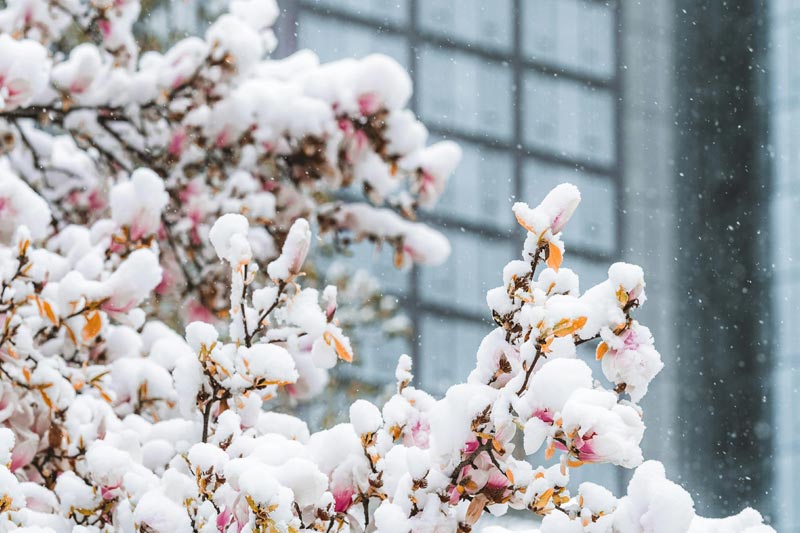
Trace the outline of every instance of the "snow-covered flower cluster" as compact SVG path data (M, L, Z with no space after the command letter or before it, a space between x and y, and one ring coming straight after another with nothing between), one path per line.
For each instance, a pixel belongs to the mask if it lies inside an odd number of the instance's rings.
M230 283L227 333L201 321L189 324L182 336L142 308L161 281L158 239L130 251L118 238L130 212L137 223L152 220L132 192L118 219L100 219L90 227L67 225L40 248L20 220L11 240L0 245L2 336L0 340L0 529L54 533L151 532L470 532L483 514L503 515L512 508L541 516L541 533L771 532L754 509L720 521L697 517L689 493L667 479L660 463L643 460L640 444L644 429L639 401L662 365L649 332L631 316L645 300L643 273L637 266L613 264L607 280L581 293L577 274L562 265L565 250L560 231L581 198L575 186L561 184L537 207L515 206L529 232L520 259L505 266L502 286L488 292L488 304L498 327L483 339L468 383L456 384L439 400L412 385L411 358L400 356L395 393L381 406L360 399L350 406L349 421L312 434L301 419L266 409L281 389L303 394L323 386L325 369L354 357L349 341L336 321L337 295L333 286L321 292L299 286L312 232L305 218L293 222L278 256L266 265L266 284L255 282L258 269L249 220L238 212L221 216L208 232L211 246L227 267ZM586 482L572 492L569 472L587 463L608 463L636 469L626 495L618 498L601 486ZM592 341L610 387L597 382L580 352ZM117 187L127 187L154 177L141 171ZM544 447L544 462L535 466L530 457ZM26 184L14 182L19 195L33 194Z
M221 288L227 275L206 238L214 221L223 214L236 213L248 218L253 260L267 263L277 258L295 220L304 218L337 246L365 239L394 249L397 265L442 263L450 250L443 235L414 220L417 208L433 206L462 156L458 145L448 141L427 146L428 131L405 107L411 95L411 79L399 64L382 54L324 64L310 51L301 51L281 61L267 58L277 43L271 28L279 11L273 0L235 0L201 37L187 37L163 52L140 52L131 30L140 12L138 0L10 0L0 12L0 156L52 206L55 232L70 223L93 224L109 212L122 229L115 237L115 248L132 250L159 240L164 281L159 287L164 318L175 315L175 300L191 296L191 304L180 309L183 321L218 319L227 309L228 295ZM68 49L76 34L82 43ZM360 189L366 201L353 201ZM50 221L40 220L33 233Z

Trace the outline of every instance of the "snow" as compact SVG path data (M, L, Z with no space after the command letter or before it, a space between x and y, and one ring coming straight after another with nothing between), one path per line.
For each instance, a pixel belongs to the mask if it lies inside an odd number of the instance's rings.
M574 430L582 440L578 445L582 447L579 454L579 460L594 462L608 462L629 468L639 465L642 461L642 452L639 446L645 429L639 412L630 406L617 403L616 395L608 391L583 389L577 389L569 398L561 411L564 431L568 434Z
M225 466L229 459L227 454L221 449L215 445L204 443L196 443L190 449L188 453L188 460L192 467L199 469L203 473L215 472L221 474L224 470Z
M688 531L695 514L692 499L688 492L666 478L664 466L655 461L647 461L637 468L628 485L627 496L621 499L617 510L614 514L614 527L622 533L641 531L650 531L654 533L664 533L678 531Z
M375 510L375 524L377 533L408 533L411 529L406 512L396 504L385 501Z
M28 39L16 40L3 32L0 36L0 111L8 111L28 104L43 90L47 83L50 66L47 51L40 43Z
M243 346L239 347L237 354L241 361L241 366L237 365L239 372L245 375L251 375L255 379L261 379L269 383L292 383L296 381L298 376L292 356L284 347L268 344L256 344L249 348Z
M350 407L349 413L350 417L350 422L357 434L362 435L367 435L375 433L383 423L380 411L376 406L367 400L359 399L354 402Z
M269 264L267 268L268 275L274 282L286 281L299 274L309 250L311 237L311 231L308 222L304 219L298 219L291 227L284 244L280 256Z
M144 236L156 233L161 225L161 215L169 200L163 181L155 172L145 168L141 168L134 171L131 175L130 180L119 183L111 191L110 196L111 216L121 226L127 226L130 230L132 240L137 240Z
M249 263L252 253L247 238L249 223L245 216L237 214L225 214L216 220L209 233L209 238L218 257L227 261L235 267Z
M43 239L47 234L50 221L50 209L46 201L39 196L21 179L17 176L0 160L0 241L9 243L14 235L18 227L25 226L33 239Z

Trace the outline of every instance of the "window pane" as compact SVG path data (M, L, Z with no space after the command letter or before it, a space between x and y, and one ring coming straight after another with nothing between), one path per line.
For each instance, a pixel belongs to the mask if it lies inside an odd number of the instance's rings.
M452 383L464 382L475 364L477 349L484 336L491 331L492 326L487 323L447 318L425 313L422 317L422 325L420 333L422 359L419 363L419 377L423 389L441 396Z
M608 78L613 77L615 65L614 52L615 17L612 8L596 2L581 0L528 0L523 2L523 52L529 59L579 72Z
M408 0L371 0L367 1L357 0L307 0L308 4L321 7L336 9L353 15L396 24L403 24L407 22L409 10L408 4Z
M420 52L418 84L421 115L428 125L449 128L490 137L510 138L512 129L511 70L509 65L489 62L470 54L423 46Z
M547 150L569 157L605 165L612 164L615 158L615 132L614 99L611 92L580 84L571 80L561 79L536 72L530 72L524 77L524 141L533 148Z
M435 34L468 43L481 45L501 50L510 50L513 43L513 24L511 0L498 0L491 2L480 0L430 0L418 2L419 22L422 28Z
M335 20L309 12L304 12L299 15L298 36L298 48L309 48L319 55L321 61L325 62L350 57L362 57L370 53L380 53L388 55L407 68L408 56L407 42L404 37L383 33L367 27Z
M513 219L509 206L513 195L514 157L510 152L490 149L474 144L459 141L463 154L461 162L456 172L451 178L443 196L437 205L435 212L440 213L475 224L502 229L510 227Z
M489 316L485 300L486 291L501 284L502 269L508 261L516 256L508 242L488 239L465 231L450 229L444 232L450 241L452 252L446 263L434 268L420 268L419 290L423 301L448 307L452 307L474 313L478 316Z

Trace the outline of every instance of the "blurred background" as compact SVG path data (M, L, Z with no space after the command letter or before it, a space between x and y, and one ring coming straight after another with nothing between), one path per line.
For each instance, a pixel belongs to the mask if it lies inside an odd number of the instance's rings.
M405 351L413 356L419 384L437 395L469 373L480 340L492 327L483 297L486 290L499 284L502 266L518 255L524 235L513 220L509 207L516 199L536 204L553 185L566 180L579 186L585 200L564 233L568 248L565 264L581 274L582 290L605 278L609 263L623 259L645 267L649 301L636 316L652 330L666 366L645 401L645 456L666 462L668 475L692 491L699 513L713 516L737 512L744 504L758 508L783 532L800 533L800 396L797 392L800 356L796 320L800 313L800 266L796 264L800 168L800 2L783 0L281 0L276 58L309 47L325 61L377 52L390 55L410 71L416 88L411 105L436 139L459 141L465 156L441 203L424 217L449 236L454 251L445 266L401 272L392 267L390 254L375 254L368 245L354 250L353 265L370 266L387 294L395 295L411 320L411 335L388 340L377 330L360 332L360 364L349 377L363 384L392 383L396 357ZM169 41L197 31L221 7L212 1L152 1L146 26ZM628 472L586 466L580 470L624 493Z

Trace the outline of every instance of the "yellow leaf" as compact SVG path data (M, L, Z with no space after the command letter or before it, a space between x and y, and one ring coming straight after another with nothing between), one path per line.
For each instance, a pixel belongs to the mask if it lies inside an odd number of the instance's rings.
M560 248L553 243L548 241L548 245L549 251L547 261L547 265L554 270L558 271L561 265L563 260L563 256Z
M618 300L620 304L620 305L624 307L628 302L629 297L627 291L626 292L622 285L621 284L616 292L617 301Z
M99 334L102 326L102 320L99 312L95 311L94 312L88 313L84 315L86 319L86 323L82 331L82 338L84 342L91 340Z
M596 352L596 359L600 361L607 352L609 348L609 347L606 342L601 342L600 344L599 342Z

